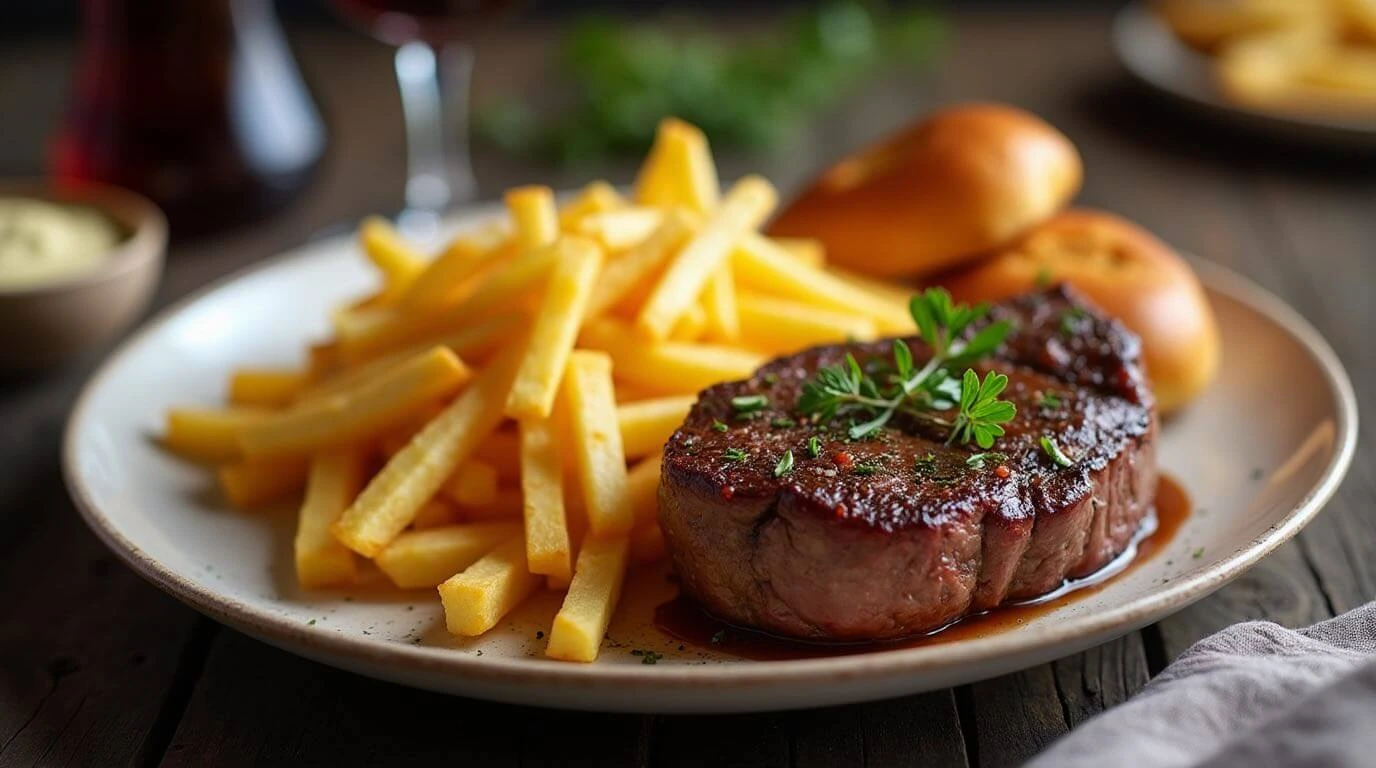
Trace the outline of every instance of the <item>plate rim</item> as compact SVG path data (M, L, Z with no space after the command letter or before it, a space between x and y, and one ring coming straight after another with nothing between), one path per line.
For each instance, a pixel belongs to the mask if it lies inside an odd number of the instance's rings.
M343 244L352 237L346 234L300 245L225 275L162 309L120 344L104 359L82 388L65 424L62 446L62 471L69 494L86 524L106 546L142 578L206 616L296 654L354 670L398 668L409 674L407 685L454 692L499 684L513 685L511 700L521 700L516 689L544 685L615 687L621 698L679 688L751 688L821 680L855 680L877 675L911 675L957 665L997 663L998 659L1126 630L1182 608L1230 582L1294 536L1315 517L1339 487L1354 457L1358 430L1358 407L1350 378L1336 353L1320 333L1293 308L1258 284L1225 266L1189 257L1206 288L1217 291L1266 316L1302 344L1319 367L1336 405L1335 454L1315 485L1284 518L1208 569L1178 578L1151 595L1125 605L1075 617L1039 631L1036 642L1026 643L1024 633L1002 633L961 643L940 644L846 656L717 665L664 665L660 666L575 664L538 658L477 657L442 648L386 643L352 635L311 631L298 622L220 593L177 575L122 534L85 485L77 466L77 437L96 393L130 353L195 303L250 276ZM453 221L479 219L500 206L490 202L463 209ZM417 683L414 674L443 673L434 686ZM401 682L401 673L368 672L364 673Z

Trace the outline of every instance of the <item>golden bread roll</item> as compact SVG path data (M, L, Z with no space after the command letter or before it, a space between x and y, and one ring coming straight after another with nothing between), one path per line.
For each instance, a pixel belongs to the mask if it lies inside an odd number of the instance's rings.
M773 235L816 238L824 242L829 261L865 273L884 276L919 276L952 267L1011 239L1063 208L1079 189L1082 178L1081 160L1070 140L1046 122L1022 110L1000 105L974 104L946 108L882 142L847 157L826 171L806 192L781 213L769 229Z
M996 301L1047 285L1066 282L1142 338L1147 372L1162 413L1176 409L1198 394L1213 379L1219 364L1219 335L1214 315L1196 275L1181 257L1147 231L1113 214L1089 210L1071 210L1062 213L1028 233L1022 240L976 265L940 281L959 301Z

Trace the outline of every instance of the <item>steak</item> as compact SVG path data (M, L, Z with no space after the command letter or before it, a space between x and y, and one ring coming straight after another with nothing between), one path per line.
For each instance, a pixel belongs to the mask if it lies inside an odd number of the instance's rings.
M794 410L802 385L821 367L841 363L849 351L862 364L892 357L892 341L816 347L769 363L747 380L718 384L702 392L686 420L665 446L659 498L661 527L683 591L719 619L783 636L820 641L870 641L902 638L937 630L964 616L1046 594L1069 580L1093 574L1125 550L1154 507L1157 415L1140 363L1139 338L1059 286L993 306L985 322L1007 318L1014 328L995 354L972 366L982 375L993 369L1010 378L1002 397L1016 404L1017 415L992 450L1002 455L971 462L976 446L947 445L943 428L897 418L865 439L847 440L846 423L813 424ZM768 397L767 408L745 420L735 413L731 398L759 394ZM916 337L904 339L919 366L931 357L928 346ZM1049 436L1074 463L1060 467L1040 443ZM776 477L776 467L787 450L795 457L792 469Z

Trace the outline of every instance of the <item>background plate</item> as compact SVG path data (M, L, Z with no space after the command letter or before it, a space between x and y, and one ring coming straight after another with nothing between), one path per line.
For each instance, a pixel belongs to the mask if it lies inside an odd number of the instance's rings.
M65 477L79 509L96 534L140 575L212 618L282 648L342 668L407 685L510 702L578 709L660 712L721 712L808 707L889 697L970 682L1063 657L1139 628L1216 590L1300 530L1332 494L1351 458L1356 436L1356 406L1346 374L1331 349L1306 322L1276 298L1222 267L1198 264L1223 331L1223 374L1209 392L1163 429L1160 457L1165 469L1190 492L1196 510L1167 549L1099 590L1007 631L924 647L794 661L747 661L680 644L653 629L653 607L674 594L662 571L633 574L600 659L587 665L546 660L535 632L547 629L559 602L553 594L532 600L483 638L462 641L445 633L438 599L430 590L402 595L382 588L309 594L298 588L291 570L292 509L247 513L233 511L219 498L210 473L160 450L155 440L170 405L221 404L227 372L238 365L299 365L303 344L324 336L328 309L371 288L375 277L349 236L315 243L214 285L161 314L116 351L87 385L70 418L64 446ZM632 648L664 654L658 665L643 665ZM496 210L487 206L455 221L460 227Z

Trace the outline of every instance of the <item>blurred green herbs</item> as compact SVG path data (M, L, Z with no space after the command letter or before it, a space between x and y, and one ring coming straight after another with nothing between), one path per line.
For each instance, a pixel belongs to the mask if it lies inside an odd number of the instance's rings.
M588 163L614 153L643 151L650 143L660 118L675 115L702 128L716 147L780 145L811 115L830 104L883 65L917 65L929 58L947 34L936 13L925 9L892 10L882 5L854 0L838 0L807 11L766 36L730 45L695 24L685 28L623 23L599 17L580 20L565 33L558 68L569 99L565 110L547 117L516 101L488 105L477 113L476 129L479 139L510 152L531 155L566 164Z

